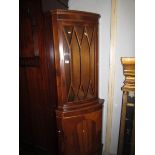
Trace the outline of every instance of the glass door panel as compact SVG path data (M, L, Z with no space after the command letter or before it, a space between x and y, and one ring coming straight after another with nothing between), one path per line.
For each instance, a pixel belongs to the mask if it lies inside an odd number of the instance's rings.
M64 58L65 76L67 96L67 101L70 102L89 99L95 97L95 64L95 48L96 44L95 37L95 28L92 26L81 26L78 25L74 26L64 26L63 29L63 44Z

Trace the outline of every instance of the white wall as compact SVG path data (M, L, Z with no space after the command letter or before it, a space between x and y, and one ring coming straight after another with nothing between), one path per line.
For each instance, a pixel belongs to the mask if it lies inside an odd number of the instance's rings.
M130 56L134 56L134 4L134 0L118 0L117 23L117 36L116 59L116 69L115 73L116 77L115 80L114 105L113 115L111 144L111 148L110 150L111 154L116 154L117 152L118 139L119 129L120 117L122 98L121 86L123 85L124 76L123 76L121 63L120 62L120 57ZM105 99L104 109L103 124L103 143L105 142L106 126L106 121L108 93L108 89L109 67L109 57L110 43L110 39L111 5L111 0L69 0L69 9L74 10L88 11L90 12L99 13L101 16L99 24L99 97Z
M115 82L114 101L113 117L112 128L112 137L111 149L111 153L116 153L117 151L118 140L120 121L121 106L122 100L122 93L121 88L123 84L124 78L123 73L123 69L120 60L121 57L134 57L135 49L135 39L134 35L135 29L134 31L135 21L134 22L135 18L134 19L135 14L134 10L135 8L134 6L135 0L118 0L117 9L117 34L116 53L116 65L115 71L116 69L115 76Z
M106 131L106 114L107 104L108 88L108 84L109 66L109 57L110 39L110 24L111 4L111 0L69 0L69 9L76 10L87 11L97 13L101 15L101 17L99 23L99 97L105 99L103 119L103 136L102 138L104 143Z

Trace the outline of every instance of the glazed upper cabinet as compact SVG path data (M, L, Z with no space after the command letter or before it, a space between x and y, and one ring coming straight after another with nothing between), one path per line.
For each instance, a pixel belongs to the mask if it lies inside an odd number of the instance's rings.
M98 21L99 15L87 13L78 12L70 11L63 11L57 10L59 11L52 12L53 32L54 42L54 46L57 75L57 85L61 86L60 90L58 90L59 100L59 105L90 100L91 99L97 99L97 95L98 85L97 83L98 79L98 27Z
M92 24L87 25L83 24L79 25L79 23L77 24L70 23L70 25L66 25L65 23L61 25L63 45L64 65L65 77L64 77L66 82L65 84L66 90L66 94L65 98L66 102L73 102L90 99L97 97L96 90L96 78L95 74L96 70L95 66L96 62L96 43L97 29L96 25Z
M99 15L97 14L85 12L68 10L56 10L49 12L46 19L47 29L50 29L50 31L46 32L46 36L52 36L47 38L47 47L48 51L52 51L50 56L54 62L55 70L56 74L57 90L57 106L56 111L57 127L57 131L59 139L59 155L99 155L102 151L101 135L102 127L102 106L103 100L98 99L98 23Z

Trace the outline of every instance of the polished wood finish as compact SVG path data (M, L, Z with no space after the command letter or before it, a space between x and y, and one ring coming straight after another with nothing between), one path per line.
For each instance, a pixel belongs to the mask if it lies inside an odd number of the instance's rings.
M57 86L60 86L60 89L58 89L58 104L59 108L68 107L73 105L74 106L73 102L78 102L85 101L93 99L97 99L98 91L97 87L98 83L98 51L97 53L98 47L97 37L98 35L98 27L97 27L99 15L86 13L77 11L56 10L51 12L52 16L53 28L54 47L55 57L55 63L57 75Z
M123 67L123 73L125 77L124 86L122 88L123 91L135 91L135 58L129 57L130 58L125 58L125 57L121 59L121 60Z
M51 61L52 63L54 58L55 65L56 79L58 100L57 105L56 111L57 125L57 131L59 139L59 154L64 155L97 155L101 154L102 150L101 138L102 118L102 106L103 100L98 99L98 21L99 15L97 14L79 11L75 11L71 10L67 11L58 9L59 10L50 11L46 16L46 42L47 50L51 51L50 54Z
M45 44L45 36L44 31L45 29L44 24L43 5L49 5L43 1L37 0L20 0L19 15L19 30L20 34L19 47L19 62L20 67L19 74L20 74L19 79L20 86L19 99L19 113L20 143L20 154L27 155L33 154L38 155L57 155L58 151L56 125L56 121L55 108L57 104L56 83L55 74L55 70L53 65L49 58L50 58L49 53L46 53ZM67 8L61 4L57 3L53 8Z
M120 130L118 148L118 155L134 155L135 153L135 120L134 116L135 106L135 99L134 95L135 87L135 58L122 58L121 60L123 67L123 72L125 76L125 79L124 84L122 88L123 93L122 106L121 118L120 125Z
M86 112L82 114L69 116L70 117L66 117L60 118L62 117L57 117L58 125L59 131L58 129L59 136L59 140L60 140L59 144L60 148L60 154L75 155L92 155L96 153L102 153L98 151L100 151L102 146L101 145L101 130L102 126L101 122L102 116L102 111L101 109L96 111L90 112L91 113Z

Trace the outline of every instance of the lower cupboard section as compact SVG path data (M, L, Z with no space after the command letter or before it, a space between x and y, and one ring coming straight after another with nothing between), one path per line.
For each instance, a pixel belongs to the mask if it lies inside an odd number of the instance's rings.
M60 155L101 155L102 149L101 137L102 121L102 110L98 110L90 113L84 113L86 114L72 116L66 117L57 117L58 130L59 140L59 145Z

